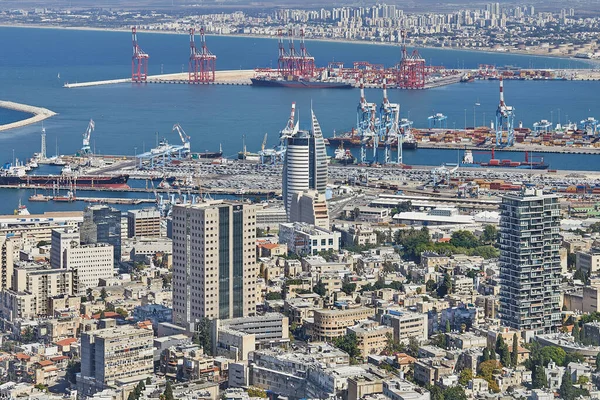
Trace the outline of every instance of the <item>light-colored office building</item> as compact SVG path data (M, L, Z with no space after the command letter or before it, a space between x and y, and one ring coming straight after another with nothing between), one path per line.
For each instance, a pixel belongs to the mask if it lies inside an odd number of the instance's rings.
M161 219L160 211L154 208L146 209L129 210L127 214L128 238L138 237L161 237L161 231L160 227Z
M64 259L64 255L66 249L78 246L80 243L80 233L76 228L68 227L67 228L53 229L51 235L51 242L50 263L53 268L65 268Z
M81 372L77 379L77 388L81 396L89 396L106 388L117 387L130 380L140 381L145 379L153 374L153 330L147 328L145 324L144 327L134 326L126 326L104 329L82 333L81 340Z
M81 245L65 249L64 254L64 263L65 267L73 272L73 289L75 294L81 295L85 294L87 289L97 287L99 284L100 279L107 279L114 276L114 249L112 245L105 243L97 243L99 244Z
M560 223L560 204L556 195L545 195L541 190L525 189L521 193L504 195L502 199L500 229L500 277L501 289L499 293L500 301L499 315L503 325L519 330L530 330L539 333L555 332L561 326L560 291L561 274L560 253L561 240L559 235Z
M256 237L256 212L257 206L244 204L218 201L190 205L179 205L173 208L172 232L173 236L173 301L174 323L189 328L203 317L224 319L251 316L256 313L256 282L258 272L255 247Z
M332 309L314 310L314 322L313 326L312 339L318 341L327 341L337 337L344 336L347 332L347 328L352 326L363 320L373 317L375 314L375 309L364 307L341 309Z
M298 193L293 193L290 209L290 222L302 222L314 225L325 230L329 230L329 215L325 195L315 190L311 190Z
M272 230L276 231L279 227L279 223L285 223L288 221L287 216L285 209L279 208L266 207L264 208L259 208L256 213L256 224L258 228L271 231Z
M326 149L321 128L314 114L311 109L311 132L299 131L287 139L287 147L285 161L283 171L283 179L282 183L284 204L288 218L291 217L291 204L293 200L293 195L297 193L301 193L308 190L314 190L321 194L325 194L328 174L328 162Z
M280 224L279 233L279 242L287 245L290 252L300 255L315 255L324 251L332 251L337 252L340 247L340 240L341 236L340 232L333 232L304 223L299 223L292 223Z
M365 361L369 354L380 354L385 348L388 342L388 335L393 335L393 329L387 326L381 325L377 322L372 320L368 320L364 321L361 321L357 324L347 328L348 334L352 333L356 335L357 341L357 345Z

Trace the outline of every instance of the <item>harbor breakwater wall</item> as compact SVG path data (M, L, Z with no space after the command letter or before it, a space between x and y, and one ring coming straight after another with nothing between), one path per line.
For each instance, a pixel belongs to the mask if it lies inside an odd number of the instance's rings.
M33 124L39 122L40 122L57 114L50 110L44 108L23 104L13 102L9 101L4 101L0 100L0 108L2 108L32 114L30 118L25 119L8 124L0 125L0 131L4 131Z

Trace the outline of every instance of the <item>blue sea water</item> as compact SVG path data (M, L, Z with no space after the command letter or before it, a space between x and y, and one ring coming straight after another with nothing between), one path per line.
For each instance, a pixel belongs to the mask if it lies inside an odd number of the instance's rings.
M47 132L48 154L74 154L81 146L81 139L90 117L96 121L96 129L92 136L92 145L97 153L116 154L135 154L155 146L156 132L174 142L180 140L172 130L173 123L180 123L191 137L192 151L217 150L221 143L226 156L241 151L243 134L249 150L258 150L264 134L269 133L268 145L275 145L279 131L285 126L293 100L297 103L301 126L307 127L311 102L326 137L350 129L355 125L358 90L291 89L244 86L135 85L129 84L72 89L62 88L64 83L129 77L131 62L131 38L128 32L81 31L57 29L0 28L0 48L4 49L0 62L0 98L48 108L59 114L43 122ZM427 116L440 112L448 115L448 126L460 128L466 124L472 127L474 114L478 125L492 121L498 102L498 82L482 81L469 84L459 84L423 91L389 91L391 101L400 103L402 117L410 117L418 128L427 126ZM600 82L524 81L507 81L505 85L506 101L516 107L516 120L528 126L541 119L578 121L592 115L600 119L600 108L597 99ZM541 68L590 68L588 61L517 55L435 49L418 49L428 63L450 67L476 68L479 63ZM277 41L272 39L211 36L207 38L209 49L218 56L217 69L246 69L275 66L277 54ZM391 66L399 62L399 48L395 46L307 41L307 47L321 67L334 60L347 63L363 60ZM149 74L187 71L188 35L142 33L138 37L141 47L150 54ZM41 123L0 133L0 162L11 161L13 148L17 158L26 159L39 149ZM548 154L545 158L553 169L600 169L596 156ZM414 164L437 164L456 161L456 152L440 150L419 150L405 155L405 161ZM367 90L367 100L379 103L382 99L380 90ZM0 119L16 117L10 113L0 112ZM7 203L15 202L14 194ZM510 158L521 159L521 154Z

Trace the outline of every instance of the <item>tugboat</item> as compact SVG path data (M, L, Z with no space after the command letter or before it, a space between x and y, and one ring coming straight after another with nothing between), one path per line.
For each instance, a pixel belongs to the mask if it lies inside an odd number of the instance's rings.
M351 154L350 150L346 150L343 146L343 142L340 142L340 146L335 150L334 156L331 163L335 164L348 165L353 164L356 162L356 158Z

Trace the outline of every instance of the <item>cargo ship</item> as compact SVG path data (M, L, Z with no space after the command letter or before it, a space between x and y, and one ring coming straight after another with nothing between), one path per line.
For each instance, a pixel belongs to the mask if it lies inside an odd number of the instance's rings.
M334 164L348 165L356 163L356 158L351 154L350 150L344 149L343 144L344 143L340 143L340 147L335 150L334 156L331 160L331 163Z
M529 169L544 170L549 168L548 164L544 163L543 157L540 157L540 161L532 161L533 156L529 157L529 152L525 152L525 159L523 162L510 160L511 159L496 159L494 149L491 150L492 158L487 162L475 162L473 158L473 154L471 150L465 150L461 166L468 167L498 168L506 168Z
M26 186L49 187L66 187L71 185L75 185L79 187L114 188L128 188L127 184L129 177L128 175L116 175L112 176L102 175L78 175L74 174L48 175L29 175L22 173L15 173L15 171L10 169L4 169L0 171L0 186Z
M303 88L337 89L351 89L354 87L349 83L332 80L308 80L295 78L291 79L262 77L251 78L252 85L256 86L267 87Z
M361 146L361 141L354 128L352 131L344 134L340 136L337 136L326 138L326 145L339 147L341 145L347 148L356 148ZM413 150L418 148L418 143L414 136L409 132L403 134L402 149L407 150ZM397 149L397 140L391 144L391 149ZM381 142L377 144L379 148L385 148L385 143ZM368 143L366 147L372 147L372 143Z

